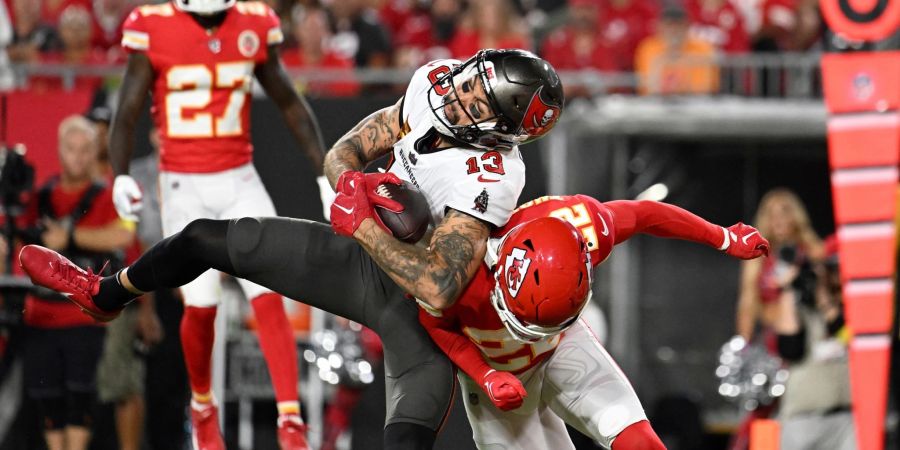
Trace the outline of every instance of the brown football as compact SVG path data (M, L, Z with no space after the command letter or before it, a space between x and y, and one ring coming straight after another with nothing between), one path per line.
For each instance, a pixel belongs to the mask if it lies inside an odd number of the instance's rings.
M416 186L403 180L401 185L389 184L382 184L375 190L378 194L396 201L405 207L402 212L396 213L376 205L375 210L381 220L397 239L407 243L416 243L424 236L431 222L430 208L424 196Z

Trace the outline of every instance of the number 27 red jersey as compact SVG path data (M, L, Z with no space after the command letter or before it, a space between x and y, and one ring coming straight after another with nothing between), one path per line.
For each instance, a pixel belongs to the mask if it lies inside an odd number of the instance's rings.
M226 17L218 28L208 32L189 14L179 10L169 3L141 6L132 11L123 25L122 46L129 52L144 52L154 69L152 115L162 139L160 154L161 168L167 171L197 173L216 172L240 166L251 161L252 149L249 133L249 100L254 68L268 59L268 47L282 42L283 38L278 17L262 2L240 2L226 12Z

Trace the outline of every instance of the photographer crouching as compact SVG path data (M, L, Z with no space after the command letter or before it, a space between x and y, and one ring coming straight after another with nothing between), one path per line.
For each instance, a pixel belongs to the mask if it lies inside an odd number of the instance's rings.
M777 352L789 367L790 375L779 405L778 418L781 425L781 448L787 450L856 450L856 439L851 406L847 346L848 338L844 324L842 298L836 239L832 236L825 241L826 257L822 263L813 263L799 255L792 247L783 247L778 256L788 267L779 279L781 290L773 330L777 336Z

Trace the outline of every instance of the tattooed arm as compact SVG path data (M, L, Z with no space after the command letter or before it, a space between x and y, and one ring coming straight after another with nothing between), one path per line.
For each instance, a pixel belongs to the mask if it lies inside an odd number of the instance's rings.
M400 137L401 129L401 99L395 104L377 111L366 118L358 124L333 145L325 157L325 173L332 187L336 187L336 182L342 173L349 170L360 171L370 162L387 153Z
M371 219L365 219L353 235L382 269L400 286L418 299L439 310L451 307L465 289L484 258L490 230L488 223L451 209L434 231L427 248L404 243L392 238Z

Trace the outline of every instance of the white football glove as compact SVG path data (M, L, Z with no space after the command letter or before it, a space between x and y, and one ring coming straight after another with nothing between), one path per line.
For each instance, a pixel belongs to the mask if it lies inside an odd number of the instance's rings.
M140 220L137 214L142 208L142 193L140 188L136 181L129 175L117 175L114 181L113 188L113 201L117 212L120 218L136 222Z
M323 214L326 221L330 221L331 206L335 199L337 194L332 188L327 178L324 176L318 176L316 180L318 184L320 193L320 197L323 208Z

